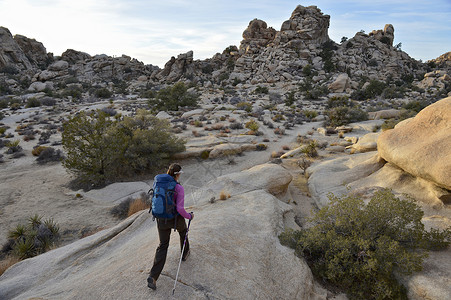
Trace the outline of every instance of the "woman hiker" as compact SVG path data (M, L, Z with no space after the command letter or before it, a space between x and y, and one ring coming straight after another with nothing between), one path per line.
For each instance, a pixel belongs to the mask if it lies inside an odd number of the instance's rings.
M182 172L180 165L173 163L168 168L167 173L174 178L177 183L175 187L175 197L176 209L178 213L175 218L177 219L162 219L156 218L160 244L156 250L153 266L152 266L149 277L147 279L148 287L154 290L156 289L156 282L163 269L166 259L170 238L171 231L174 227L174 222L176 222L176 228L180 236L180 244L182 250L187 230L185 219L193 219L194 215L193 213L186 213L184 206L184 188L180 185L178 181ZM184 252L182 256L182 261L186 261L186 260L190 253L188 238L186 241Z

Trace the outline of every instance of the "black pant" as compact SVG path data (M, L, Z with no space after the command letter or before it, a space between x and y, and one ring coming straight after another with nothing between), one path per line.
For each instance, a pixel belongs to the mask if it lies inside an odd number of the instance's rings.
M174 219L157 219L158 230L160 243L156 251L154 261L152 268L149 276L157 280L163 269L166 259L167 255L167 251L169 244L170 239L171 231L174 227ZM185 220L182 216L178 215L177 218L176 228L179 234L180 238L180 246L182 251L185 236L187 232L187 228ZM189 243L187 239L184 251L183 256L185 256L189 249Z

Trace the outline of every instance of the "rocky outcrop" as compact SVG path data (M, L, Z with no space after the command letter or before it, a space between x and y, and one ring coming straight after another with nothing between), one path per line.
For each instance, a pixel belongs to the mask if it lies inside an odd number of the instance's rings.
M405 171L415 176L434 182L438 185L451 191L451 96L433 104L422 110L415 118L404 121L400 123L392 130L385 131L379 137L378 142L378 150L381 157L387 161L399 167Z
M267 23L261 20L255 19L249 23L247 28L242 35L243 39L240 45L240 52L244 54L249 54L254 53L255 50L262 47L266 47L269 43L273 41L276 34L276 30L271 27L267 28Z
M274 42L275 45L284 46L292 48L305 49L312 45L320 45L329 40L328 31L330 19L330 15L324 15L318 7L314 6L305 7L301 5L298 5L291 15L290 19L283 23L280 30L276 35Z
M66 61L70 64L72 65L76 63L76 62L83 61L87 60L91 58L91 55L88 54L84 52L77 51L72 49L69 49L62 53L60 59Z
M165 81L172 82L176 81L180 79L182 75L189 73L189 68L192 74L193 50L183 54L179 54L177 58L173 57L166 63L163 70L157 74L157 79L164 79Z
M10 31L6 28L0 26L0 68L8 67L12 67L18 70L29 70L33 68L32 62L28 59L19 45L13 37Z
M449 52L442 54L442 55L435 59L434 60L428 61L428 63L432 63L436 65L438 68L445 69L450 72L451 72L451 52Z
M255 170L244 176L236 173L221 177L210 183L208 187L215 187L225 180L236 183L242 192L233 189L227 190L233 195L228 200L211 203L206 198L194 209L196 216L190 227L191 256L180 268L175 296L182 299L314 299L327 299L327 292L315 284L310 270L305 262L294 255L293 250L281 246L277 236L283 229L283 218L292 209L265 190L265 182L271 183L275 189L280 176L289 179L282 167L275 165ZM111 229L104 230L74 243L21 262L8 269L0 279L0 299L53 298L68 299L167 299L172 290L179 260L179 244L175 241L171 242L165 267L157 283L157 291L152 291L147 287L146 280L158 242L157 229L149 214L145 211L137 213ZM242 180L254 178L248 176L257 176L265 179L250 187Z
M14 35L14 39L22 50L25 55L30 61L32 65L36 66L41 69L45 69L54 59L52 53L47 53L46 49L42 43L37 41L33 39L28 38L22 35Z
M394 34L394 28L392 24L386 24L384 28L384 30L374 30L370 33L369 34L370 37L373 37L378 40L388 45L393 46Z

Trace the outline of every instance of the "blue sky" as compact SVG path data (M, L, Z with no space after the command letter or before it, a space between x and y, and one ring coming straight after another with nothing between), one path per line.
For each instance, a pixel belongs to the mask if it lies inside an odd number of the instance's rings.
M143 0L0 0L0 26L6 27L14 34L20 34L37 40L43 43L47 51L59 55L67 49L73 49L86 52L92 55L103 54L119 56L125 54L144 62L162 67L173 56L193 50L195 59L203 59L211 57L231 45L238 45L242 39L242 33L252 19L257 18L266 21L269 26L279 30L283 22L289 18L293 10L300 4L304 6L317 5L324 14L330 15L329 37L338 43L343 36L350 38L362 29L367 33L375 29L383 29L386 23L394 24L395 32L395 44L402 42L402 49L415 59L427 60L435 58L451 50L451 0L357 0L337 1L323 0L309 1L273 0L247 1L167 0L163 1Z

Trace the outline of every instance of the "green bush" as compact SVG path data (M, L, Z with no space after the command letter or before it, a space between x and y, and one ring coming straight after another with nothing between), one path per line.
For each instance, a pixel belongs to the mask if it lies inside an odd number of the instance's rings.
M1 121L4 117L4 115L1 111L0 113L0 119Z
M166 164L172 155L185 150L184 141L174 136L170 131L169 122L154 117L147 111L139 110L135 117L113 118L98 109L96 112L88 113L82 112L72 118L63 125L62 143L67 155L62 164L76 176L76 182L87 188L104 185L105 183L155 170Z
M304 146L301 150L301 152L305 154L308 157L313 158L318 156L317 148L318 146L318 142L315 140L311 140L308 145Z
M252 104L247 102L238 102L240 103L236 103L238 104L236 105L238 109L242 109L249 113L252 111Z
M382 95L383 92L387 86L387 84L383 82L376 80L371 80L366 88L362 90L358 90L354 92L351 94L351 98L357 100L363 100L375 98L378 96Z
M94 91L94 93L95 97L100 98L106 99L111 97L113 93L109 90L107 88L103 87L104 88L99 88Z
M38 99L34 98L29 98L27 101L26 107L29 108L33 107L37 107L41 106L41 103Z
M158 111L164 110L177 111L179 107L188 106L192 107L196 106L199 99L199 95L195 93L190 93L184 83L179 82L171 86L162 89L156 94L155 98L148 100L151 107Z
M266 87L257 86L257 87L254 91L255 94L268 94L269 92L268 88Z
M313 110L304 110L303 113L305 117L311 120L312 119L316 118L318 116L318 112Z
M69 96L73 98L74 99L81 99L82 93L82 89L76 86L72 86L65 88L62 92L62 96L65 97L69 97Z
M339 106L326 111L328 119L326 123L327 126L335 127L345 125L350 123L368 120L368 113L360 109L358 106L354 107L343 106Z
M259 124L254 120L252 119L245 124L245 128L246 128L254 132L257 132L259 128Z
M32 257L45 252L58 243L60 237L59 232L59 226L50 218L46 220L42 220L42 216L36 215L28 218L28 223L24 225L22 224L17 225L14 229L10 230L8 235L9 239L8 243L3 246L3 252L7 253L11 252L16 256L21 259Z
M366 206L363 200L353 195L339 197L329 194L330 203L317 212L310 220L312 226L299 231L287 230L279 236L281 243L296 249L296 254L305 258L316 276L346 291L352 299L407 299L404 287L397 280L394 274L404 274L408 275L421 270L423 260L427 255L427 250L435 250L444 248L449 245L451 234L451 229L442 231L433 229L426 231L422 223L423 211L414 201L399 199L389 190L381 190L374 195Z
M312 66L309 64L307 64L307 65L303 67L302 71L305 76L309 76L312 75Z

